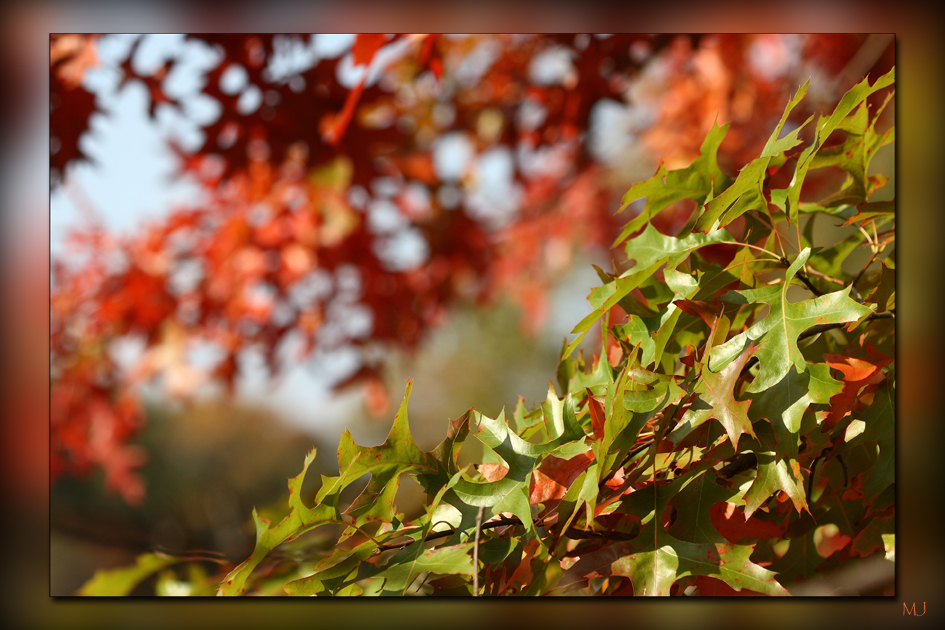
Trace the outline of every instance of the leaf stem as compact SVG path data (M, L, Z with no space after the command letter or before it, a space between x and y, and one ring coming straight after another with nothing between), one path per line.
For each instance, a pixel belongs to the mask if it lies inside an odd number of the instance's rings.
M477 511L475 538L473 550L473 597L479 597L479 578L478 559L480 536L482 528L482 520L484 512L484 507L480 505L478 512Z

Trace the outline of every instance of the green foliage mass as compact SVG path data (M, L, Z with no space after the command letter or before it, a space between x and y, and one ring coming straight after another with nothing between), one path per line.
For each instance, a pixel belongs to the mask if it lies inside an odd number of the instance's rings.
M865 80L847 93L833 113L820 119L805 142L805 124L779 137L790 112L805 97L806 85L791 99L762 152L732 179L723 173L715 156L729 126L713 126L699 156L688 168L670 171L661 166L651 179L634 185L624 198L624 207L644 197L647 202L618 239L632 265L619 276L598 270L603 282L588 297L592 310L572 331L577 337L563 345L557 384L539 406L489 418L471 409L448 425L445 440L430 453L420 450L412 438L407 415L410 382L386 443L376 447L358 446L346 431L338 448L339 476L323 478L313 501L303 501L302 485L316 452L306 456L301 474L289 481L289 512L276 526L254 513L256 549L219 582L218 595L286 593L293 595L611 595L788 594L792 585L856 558L879 553L894 560L894 334L895 330L894 201L869 199L887 178L868 174L871 157L894 138L894 129L876 132L877 121L889 98L872 112L866 97L894 83L894 69L871 85ZM678 235L661 234L650 221L686 198L697 201L697 210ZM404 475L414 477L427 496L422 515L407 519L394 502ZM813 202L801 189L827 167L843 169L846 180ZM315 529L323 530L331 544L311 545L307 553L273 558L276 549ZM601 355L588 362L573 353L598 322L602 335ZM850 226L841 239L819 243L814 219ZM478 440L485 454L480 465L459 466L459 451L468 440ZM733 247L734 257L724 267L701 255L706 246ZM125 577L139 581L145 568L165 569L172 561L149 557ZM831 367L844 357L870 375L841 373ZM371 480L354 499L346 498L345 490L368 474ZM780 169L794 169L787 188L771 187ZM85 590L99 591L110 582L101 574ZM852 264L857 253L868 250L868 261Z

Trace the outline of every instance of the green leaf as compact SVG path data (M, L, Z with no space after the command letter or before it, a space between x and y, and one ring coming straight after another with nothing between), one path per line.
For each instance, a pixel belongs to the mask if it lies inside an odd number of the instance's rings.
M654 519L646 526L638 537L631 541L613 545L609 555L617 557L609 566L611 574L629 577L632 582L635 596L669 596L672 585L681 578L692 575L703 575L721 580L736 590L746 589L771 595L787 595L786 591L775 579L775 573L753 563L749 558L754 549L753 545L713 544L700 544L685 542L671 536Z
M446 547L441 547L425 551L411 561L403 562L395 555L388 563L387 568L377 573L374 577L386 579L382 590L396 592L401 595L410 586L417 575L424 572L436 575L464 575L471 576L473 572L471 552L474 544L470 542ZM409 557L415 550L407 548L400 553Z
M879 496L884 490L895 482L895 409L894 390L892 385L887 379L875 393L872 404L854 415L867 424L865 430L851 443L874 442L879 446L879 453L875 464L862 474L862 487L865 500L870 501Z
M641 367L636 367L627 370L626 388L623 393L622 400L625 410L640 413L655 412L677 400L685 393L677 383L678 377L649 371Z
M885 552L885 559L895 562L895 533L890 534L882 534L882 539L884 544Z
M736 240L725 230L720 228L706 234L692 233L683 238L678 238L661 234L652 224L648 224L643 232L628 243L625 249L628 259L637 261L634 269L646 268L658 262L665 265L669 269L673 269L691 253L707 245Z
M406 472L414 472L424 475L438 475L443 470L436 457L419 449L412 438L407 415L407 406L413 382L408 380L404 397L386 441L378 447L362 447L354 443L350 431L345 431L342 435L338 451L339 469L344 482L350 483L367 473L372 475L367 487L344 512L359 523L372 520L390 522L394 516L394 498L399 487L399 477ZM445 475L441 475L441 480L445 482Z
M791 498L797 510L808 509L804 481L798 461L799 437L803 415L811 404L828 404L831 397L841 392L841 383L830 377L829 368L826 364L814 364L804 373L798 374L792 365L788 373L775 385L761 393L751 396L752 405L749 414L754 423L763 418L769 421L773 430L773 437L766 430L759 436L766 449L757 453L758 461L758 473L751 487L746 494L746 517L751 515L759 507L776 491L783 491Z
M271 527L269 522L260 518L254 508L253 517L256 527L256 546L251 557L232 570L217 590L219 595L238 595L245 592L246 583L254 568L278 545L316 527L330 523L343 523L349 526L348 536L354 531L351 527L364 520L379 520L390 522L394 517L393 500L399 485L399 476L408 471L420 475L420 479L438 476L445 484L447 480L446 473L435 456L419 450L410 433L407 408L412 382L408 381L404 397L387 440L380 447L363 447L356 445L347 430L342 436L338 452L340 476L323 479L323 484L316 496L316 507L308 508L302 502L300 494L306 472L317 454L313 449L305 459L303 470L297 477L289 480L289 501L290 513L275 527ZM342 515L337 505L340 492L368 472L373 476L367 486ZM439 449L440 456L446 458L452 457L452 448L448 443Z
M819 119L817 124L815 138L813 144L803 151L797 162L794 176L789 186L787 199L790 220L796 223L799 209L799 197L807 174L814 163L814 158L832 133L839 128L850 113L869 96L879 90L893 84L895 80L895 67L886 74L878 78L871 87L866 77L843 96L832 114L828 117Z
M637 271L638 267L632 269L622 276L613 281L591 290L588 299L594 310L577 324L570 333L579 335L564 349L563 357L568 358L580 344L586 334L613 306L617 304L629 293L643 282L649 279L662 263L657 262L647 268Z
M829 404L830 398L841 392L842 384L831 376L827 364L814 364L809 366L806 372L798 373L793 365L784 377L775 385L759 394L751 395L752 407L749 414L753 421L764 418L769 420L775 428L779 440L783 440L788 434L798 435L803 415L811 404Z
M894 262L887 259L883 259L879 276L879 281L877 285L866 298L866 301L877 305L877 310L880 311L890 310L895 308L895 269Z
M728 542L715 528L710 519L710 508L716 503L724 501L731 502L741 497L744 491L738 488L727 488L716 483L718 476L712 471L702 471L695 475L673 498L671 502L677 512L676 519L667 531L677 539L694 543L724 543Z
M673 203L686 199L692 199L701 204L715 190L721 190L728 180L719 167L717 160L718 149L729 127L729 122L720 127L715 123L702 144L699 157L687 168L669 171L661 163L655 175L648 180L634 184L622 199L621 211L632 202L645 197L647 201L643 211L632 221L626 227L614 243L614 247L619 244L654 218L661 211Z
M478 427L477 437L483 444L492 449L505 461L510 471L501 479L486 483L478 483L461 477L452 492L467 506L490 508L493 514L510 512L520 519L528 532L536 536L529 501L529 484L532 472L537 466L539 456L552 453L561 447L577 440L583 441L586 437L575 417L573 396L568 394L560 405L560 416L552 419L551 424L561 431L560 435L543 444L534 444L527 442L510 430L504 419L503 412L495 420L476 412L475 417ZM548 397L554 398L553 390ZM464 513L464 524L467 517Z
M435 516L439 505L444 495L457 483L464 471L458 471L437 493L426 508L426 515L414 526L379 534L351 550L339 549L329 558L320 563L315 573L307 577L292 581L285 585L286 594L297 596L307 596L339 592L353 582L363 579L366 575L359 575L357 569L362 562L378 553L378 545L389 543L396 539L406 538L412 541L421 541L427 538L436 524ZM423 551L422 544L407 548L404 552L413 552L415 560Z
M606 353L603 353L596 365L590 372L586 373L580 370L576 371L568 386L568 392L581 392L586 388L591 390L596 395L603 393L607 385L613 381L613 371ZM553 389L550 389L548 400L540 405L547 418L552 417L547 415L552 405L551 401L555 400L554 404L557 408L561 408L561 404L555 395ZM549 429L549 435L554 437L560 434L561 429L557 428L554 434ZM564 425L557 424L558 428Z
M751 396L752 406L750 414L754 422L763 418L768 419L775 435L770 436L766 430L760 437L767 450L758 452L758 474L746 496L746 515L749 516L776 491L783 491L791 498L797 510L808 509L804 480L798 461L799 437L803 415L811 404L828 404L831 397L840 392L841 384L830 376L829 367L825 364L810 365L807 372L799 375L792 366L787 375L776 385L758 395Z
M711 408L699 411L695 417L689 421L695 426L703 422L702 413L708 417L715 417L725 429L735 449L741 434L755 435L748 413L750 401L736 401L734 394L734 388L744 366L758 348L750 344L737 358L721 370L715 373L702 365L694 391Z
M683 238L677 238L661 234L652 224L648 224L643 232L626 245L626 250L629 260L636 260L636 265L621 276L602 286L591 290L588 299L594 310L577 325L571 332L580 335L568 345L564 352L564 356L569 356L580 344L586 333L606 313L632 291L650 278L660 267L665 265L666 269L673 269L693 252L707 245L734 240L730 234L722 228L707 234L691 234Z
M881 134L876 133L875 126L880 114L893 95L890 93L870 122L865 102L861 102L854 112L841 122L838 128L846 131L848 135L842 144L823 148L811 158L810 170L831 166L838 167L848 172L848 177L842 188L818 202L821 207L830 208L845 204L870 205L865 203L876 185L867 175L870 163L879 148L894 141L894 127ZM852 217L847 221L860 220L868 217L860 215L865 211L861 208L856 218ZM888 210L880 205L878 214L889 214Z
M817 325L856 321L872 313L870 309L849 298L850 287L812 299L792 304L787 301L787 289L797 272L810 256L810 248L805 248L786 272L784 284L770 285L758 289L730 292L724 298L730 302L747 304L767 304L770 308L767 316L727 342L712 349L709 354L709 366L712 371L718 371L739 355L749 342L760 342L756 355L760 364L759 372L747 391L754 393L761 392L778 383L793 365L799 373L807 370L807 363L797 345L797 337L806 330Z
M659 362L682 313L673 302L690 298L699 288L698 280L692 275L667 268L664 272L665 283L672 292L672 301L653 317L646 318L630 314L627 324L615 327L619 335L628 339L630 343L639 346L642 351L639 364L646 367Z
M448 422L447 437L431 453L441 467L451 476L458 472L458 455L464 441L469 432L469 419L474 410L470 409L458 419ZM435 488L426 484L428 476L420 476L421 483L425 485L425 490L429 493L433 493Z
M762 423L757 426L757 435L762 448L756 450L757 466L757 475L745 495L745 515L748 519L774 492L783 491L790 497L797 510L808 509L803 480L794 455L792 460L778 455L779 444L770 426Z
M136 586L152 575L172 565L187 560L183 558L157 553L145 553L137 556L134 566L111 569L100 569L77 591L77 595L84 596L125 596L130 594Z
M369 540L351 549L337 549L330 559L335 561L326 567L320 568L313 574L304 578L288 582L284 588L287 594L293 596L308 596L326 594L330 594L340 589L352 577L356 580L358 567L362 562L375 554L378 543L384 543L384 538L377 540ZM390 532L388 538L398 537L402 534Z
M339 478L330 478L328 483L321 488L316 499L317 506L308 509L301 501L300 493L306 472L317 454L314 448L305 458L302 473L288 481L290 513L275 527L271 527L269 521L260 518L254 508L253 517L256 528L256 546L251 556L231 571L222 582L217 592L218 595L239 595L245 592L247 580L255 567L267 556L270 551L283 542L324 524L343 522L336 506L330 503L320 503L318 498L335 497L343 488Z
M769 164L773 158L781 159L785 152L801 142L797 137L802 128L810 122L811 118L782 138L778 137L790 113L805 94L809 83L802 85L787 105L779 123L769 138L760 157L753 160L742 169L733 184L706 204L705 210L695 223L694 231L708 232L719 222L722 227L727 224L751 209L767 211L767 204L762 187Z
M819 568L826 560L816 552L816 544L814 540L814 529L805 534L790 540L790 545L787 551L783 556L772 563L769 568L777 573L782 583L789 584L800 578L805 578L817 575Z

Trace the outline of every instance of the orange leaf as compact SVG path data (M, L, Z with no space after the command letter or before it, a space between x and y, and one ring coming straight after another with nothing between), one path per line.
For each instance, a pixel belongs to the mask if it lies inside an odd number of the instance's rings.
M863 359L833 354L825 354L824 358L830 367L843 373L842 386L841 392L830 398L831 408L824 420L824 429L828 431L832 430L842 418L855 410L860 396L869 392L885 379L885 375L882 371L882 367L892 362L892 359L875 350L872 345L867 345L867 358Z
M497 481L505 477L509 470L508 467L498 464L482 464L477 467L478 472L489 482Z

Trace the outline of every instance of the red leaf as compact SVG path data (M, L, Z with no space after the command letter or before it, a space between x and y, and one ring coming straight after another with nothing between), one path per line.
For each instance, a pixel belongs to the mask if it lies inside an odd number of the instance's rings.
M595 440L601 440L604 436L605 414L603 406L592 395L590 389L587 389L587 399L591 417L594 437Z
M747 596L762 596L763 594L743 588L739 591L737 591L724 582L710 577L700 575L695 577L694 582L698 589L699 595L703 597L713 597L736 596L742 597Z
M693 316L698 316L710 327L714 326L723 308L719 302L715 301L678 300L673 303L683 311Z
M531 583L533 574L531 565L531 561L540 547L540 541L533 538L526 543L523 549L522 558L519 564L509 578L507 583L503 589L503 592L514 585L519 584L523 588Z
M562 499L573 481L593 462L593 456L589 453L583 453L566 460L553 456L547 457L533 474L531 482L529 502L532 504L545 503Z
M782 535L782 530L775 523L752 516L746 520L743 508L732 503L724 502L719 502L712 505L710 509L710 518L713 525L720 534L732 543L736 543L743 538L774 538Z

